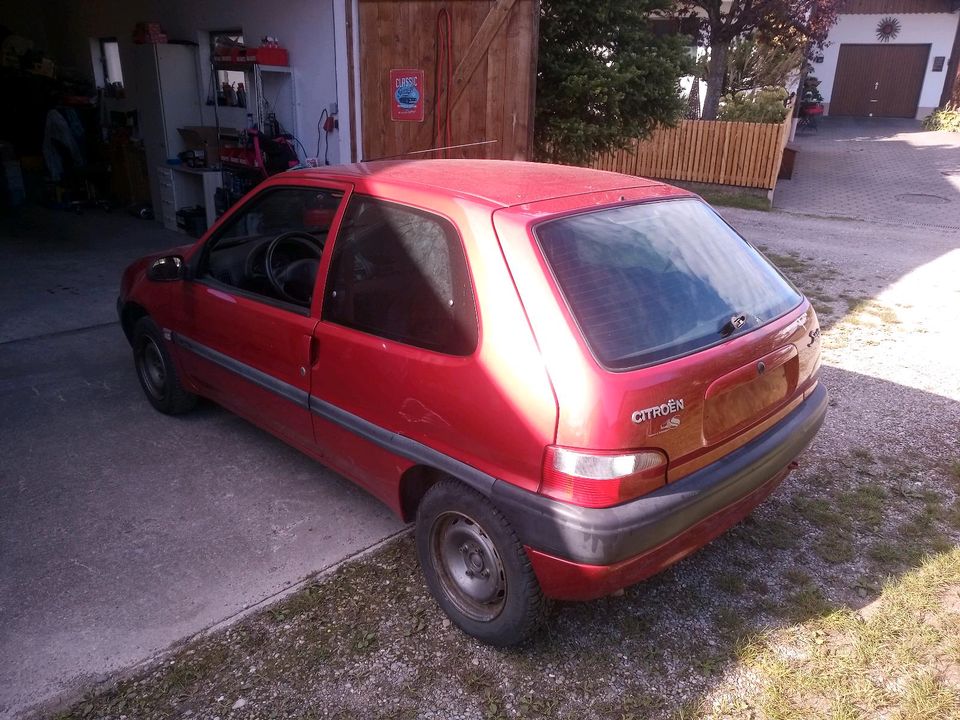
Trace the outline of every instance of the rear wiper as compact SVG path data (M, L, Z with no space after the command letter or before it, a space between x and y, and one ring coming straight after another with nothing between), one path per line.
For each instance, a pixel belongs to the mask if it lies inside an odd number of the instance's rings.
M746 323L747 318L745 314L740 314L729 317L731 318L717 331L723 337L727 337L743 327Z

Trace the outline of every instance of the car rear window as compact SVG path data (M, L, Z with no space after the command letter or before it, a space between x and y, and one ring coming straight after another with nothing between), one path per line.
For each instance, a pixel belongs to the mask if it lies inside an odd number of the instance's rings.
M549 221L535 227L535 235L588 344L600 362L613 371L648 365L702 349L775 319L798 305L802 297L759 253L728 226L709 206L696 199L653 202L590 212Z

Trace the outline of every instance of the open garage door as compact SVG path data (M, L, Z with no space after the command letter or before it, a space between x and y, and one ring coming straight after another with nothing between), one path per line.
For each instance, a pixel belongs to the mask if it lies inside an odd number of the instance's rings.
M930 50L930 44L869 45L843 44L840 48L836 73L829 108L830 115L873 117L897 117L914 118L916 114Z
M350 51L351 74L359 73L361 147L354 147L354 154L364 160L402 156L411 158L448 157L526 159L531 145L536 70L539 5L535 0L460 0L451 3L432 0L358 0L359 49ZM414 154L434 147L465 146L445 153Z

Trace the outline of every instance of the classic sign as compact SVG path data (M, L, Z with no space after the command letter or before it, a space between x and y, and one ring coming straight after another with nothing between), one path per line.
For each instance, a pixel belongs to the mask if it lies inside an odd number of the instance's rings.
M424 71L420 69L391 69L389 77L389 90L391 97L391 120L396 121L422 122L425 116L424 95Z

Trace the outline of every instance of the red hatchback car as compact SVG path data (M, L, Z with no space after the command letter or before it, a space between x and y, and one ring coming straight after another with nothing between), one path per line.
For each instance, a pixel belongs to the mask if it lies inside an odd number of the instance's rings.
M547 597L582 600L600 597L648 577L707 543L749 513L782 480L824 421L828 397L818 382L820 350L818 318L809 303L770 263L695 195L658 182L601 171L518 162L437 160L373 163L283 173L262 184L193 245L132 263L123 276L118 308L146 397L162 413L183 413L202 395L236 412L361 485L416 527L418 555L427 584L440 606L465 631L496 646L521 642L541 620Z

